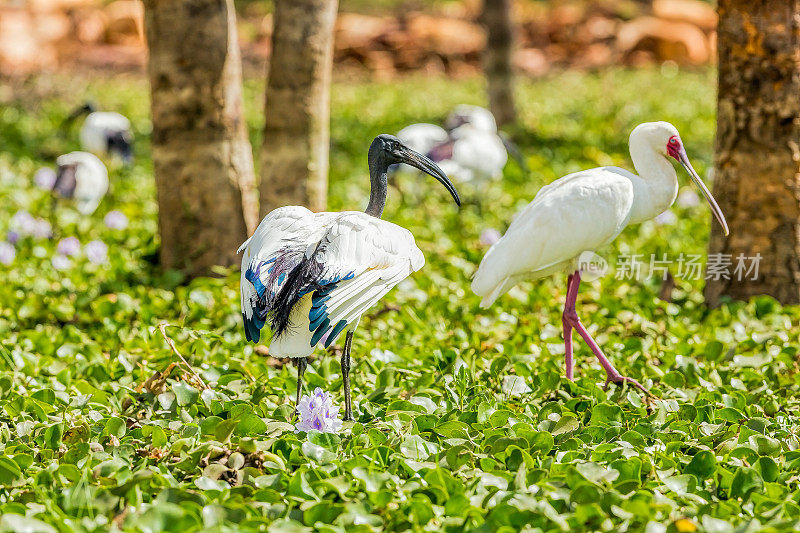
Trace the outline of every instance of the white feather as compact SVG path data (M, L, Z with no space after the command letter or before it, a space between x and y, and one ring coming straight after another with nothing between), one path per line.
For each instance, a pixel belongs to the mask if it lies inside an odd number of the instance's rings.
M352 274L351 278L340 282L331 292L326 304L330 322L329 331L342 319L348 324L342 331L354 329L363 313L400 281L424 265L424 257L416 245L410 232L404 228L361 212L314 213L302 207L278 208L266 216L252 237L242 245L241 303L245 316L251 319L256 298L255 288L245 277L246 270L260 261L267 261L286 245L321 250L316 259L324 265L325 271L345 275ZM295 306L290 317L290 329L270 344L270 353L277 357L305 357L313 351L312 334L309 330L309 312L311 305L311 295L306 295ZM261 272L262 280L266 280L267 272Z
M397 135L401 142L410 148L420 153L424 154L428 152L437 145L447 141L449 137L447 131L437 125L426 123L416 123L408 126L399 131Z
M84 150L99 155L107 155L108 151L108 135L117 132L131 132L131 125L129 119L119 113L113 112L98 112L89 113L84 121L79 134L81 145Z
M78 211L86 215L93 213L108 190L109 184L107 169L101 160L91 153L76 151L58 157L56 161L57 166L68 165L76 165L76 172L75 176L76 184L73 196Z

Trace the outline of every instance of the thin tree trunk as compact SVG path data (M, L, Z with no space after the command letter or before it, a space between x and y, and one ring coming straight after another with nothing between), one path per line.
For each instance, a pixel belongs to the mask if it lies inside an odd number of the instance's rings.
M151 87L152 130L152 147L158 199L162 266L181 270L192 276L210 274L215 265L227 266L237 263L236 249L258 222L252 153L243 116L241 63L238 46L235 13L232 0L145 0L145 21L149 55L148 70Z
M275 5L272 54L270 59L265 101L265 124L261 158L260 208L262 216L277 207L288 205L304 205L315 211L324 210L327 202L327 181L329 146L329 102L333 49L333 32L337 9L338 0L276 0Z
M490 108L499 126L515 122L517 117L514 95L514 80L512 66L512 56L514 41L513 24L511 18L511 0L484 0L483 11L481 17L487 32L487 42L483 57L483 63L488 85L488 92Z
M800 0L720 0L718 37L719 57L719 86L714 193L730 223L731 235L726 239L714 223L709 248L709 254L730 254L732 262L730 279L707 280L705 295L709 305L717 305L723 296L742 299L761 294L771 295L786 304L800 302L800 52ZM740 253L744 257L761 256L757 275L741 276L734 272Z

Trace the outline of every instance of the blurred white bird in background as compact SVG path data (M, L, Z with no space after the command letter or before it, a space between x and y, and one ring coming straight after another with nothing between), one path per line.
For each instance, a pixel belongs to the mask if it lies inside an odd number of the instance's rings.
M665 122L652 122L639 125L631 133L629 143L631 158L639 176L619 167L602 167L567 175L542 188L533 200L513 221L503 237L490 248L483 259L472 283L472 291L482 297L481 306L488 307L520 281L540 278L562 270L568 272L567 293L562 320L565 343L566 375L569 380L573 377L572 329L574 328L589 346L607 373L607 382L629 382L643 391L648 392L638 381L621 375L606 357L578 318L575 307L582 269L586 267L581 260L583 254L600 248L614 240L626 226L654 218L672 205L678 192L677 174L667 157L672 157L684 167L710 205L713 213L728 235L727 223L715 200L691 165L677 130L673 125Z
M114 112L97 111L92 103L86 103L74 110L66 120L66 125L86 113L86 117L81 127L79 134L82 149L103 157L117 157L125 164L131 163L133 156L133 135L130 120L121 114Z
M109 189L108 171L102 161L95 155L87 152L75 151L58 157L56 161L57 167L56 179L53 185L53 192L55 196L74 200L77 210L85 215L93 213Z
M490 110L477 106L462 104L455 107L445 121L445 128L430 123L417 123L403 128L398 134L398 138L405 144L426 155L440 166L444 172L456 181L462 183L471 183L477 186L483 185L490 181L501 177L510 151L525 171L526 169L523 159L514 145L503 134L498 132L496 122Z

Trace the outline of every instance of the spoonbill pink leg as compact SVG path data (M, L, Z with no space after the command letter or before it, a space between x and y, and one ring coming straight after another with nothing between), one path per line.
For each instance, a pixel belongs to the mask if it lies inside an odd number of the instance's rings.
M574 309L577 295L577 287L574 283L574 275L569 273L567 287L567 292L564 311L562 316L563 334L565 346L565 356L566 376L568 380L573 380L574 363L573 362L572 331L572 326L570 321L567 316L567 309L571 308Z
M562 321L564 325L565 347L568 379L572 379L572 359L571 328L574 328L587 344L607 373L606 386L611 382L620 383L627 382L632 384L646 394L651 395L649 391L633 378L623 376L619 373L608 359L583 325L578 317L575 307L581 277L579 270L569 276L566 301Z

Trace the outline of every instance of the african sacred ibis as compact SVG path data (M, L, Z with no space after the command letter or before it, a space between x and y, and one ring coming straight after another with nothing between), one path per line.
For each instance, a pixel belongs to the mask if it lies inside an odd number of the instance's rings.
M352 338L361 316L399 282L423 266L425 258L408 230L381 219L387 195L387 170L392 163L407 163L434 177L445 186L460 206L459 196L448 177L428 158L412 150L391 135L378 135L371 144L368 154L371 189L366 212L312 212L301 206L287 206L272 211L262 220L255 232L238 250L243 253L240 285L242 310L246 339L258 343L261 330L268 321L271 331L270 355L280 358L287 357L296 359L298 364L297 400L299 404L303 374L309 357L320 340L326 348L344 331L346 336L341 363L345 402L344 420L352 420L349 374Z
M107 169L101 160L96 156L87 152L75 151L58 157L56 161L57 167L57 174L53 189L54 195L75 200L78 211L86 215L93 213L108 190L109 184Z
M79 132L82 149L100 156L118 156L123 163L128 164L132 161L133 153L133 135L129 119L118 113L97 111L92 103L86 103L76 109L67 119L67 123L86 113L86 117Z
M666 121L640 124L631 133L629 143L631 157L638 176L622 168L604 167L574 173L563 177L542 188L533 200L513 221L503 237L490 248L483 259L472 283L472 290L482 298L481 307L487 307L520 281L540 278L562 270L568 273L566 300L562 320L565 348L566 376L570 380L573 376L572 328L576 329L595 355L607 373L606 385L610 382L629 382L645 392L645 388L634 379L622 376L606 357L578 318L575 305L581 278L580 256L583 252L596 250L614 240L627 225L639 223L657 216L673 204L678 191L677 174L667 157L675 158L685 169L708 201L714 214L728 235L727 223L715 200L691 165L677 129Z

